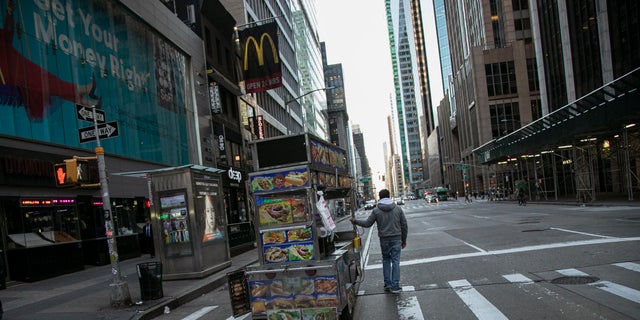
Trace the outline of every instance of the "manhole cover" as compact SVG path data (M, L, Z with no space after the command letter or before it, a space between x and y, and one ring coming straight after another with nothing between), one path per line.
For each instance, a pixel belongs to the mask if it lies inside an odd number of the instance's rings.
M565 277L560 277L552 280L551 282L552 284L571 285L587 284L595 282L600 280L599 278L590 276L563 276Z

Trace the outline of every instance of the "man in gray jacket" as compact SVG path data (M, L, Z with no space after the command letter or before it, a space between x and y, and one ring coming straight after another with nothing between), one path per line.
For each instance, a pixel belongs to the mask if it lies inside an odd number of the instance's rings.
M402 209L391 201L389 190L383 189L379 191L379 201L377 205L366 220L359 220L352 218L351 221L353 224L367 228L377 222L377 226L383 260L384 290L387 292L397 293L401 292L400 281L400 260L401 250L405 249L408 229L406 218Z

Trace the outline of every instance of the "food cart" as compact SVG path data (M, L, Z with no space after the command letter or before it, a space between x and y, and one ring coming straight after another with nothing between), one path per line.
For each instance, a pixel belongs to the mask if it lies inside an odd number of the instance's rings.
M351 196L351 180L348 174L348 163L345 151L307 133L300 135L261 140L254 143L252 149L257 171L248 175L255 215L256 235L258 240L259 262L228 276L231 299L235 317L251 311L253 319L350 319L360 274L360 256L357 248L359 240L353 231L337 233L334 218L339 211L339 203L345 204Z

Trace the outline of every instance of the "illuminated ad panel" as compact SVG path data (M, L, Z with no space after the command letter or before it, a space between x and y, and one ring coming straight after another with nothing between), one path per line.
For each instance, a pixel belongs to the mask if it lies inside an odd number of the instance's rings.
M109 152L133 158L175 165L189 163L185 110L191 110L192 101L187 98L187 56L126 8L115 1L96 0L74 1L15 0L2 2L0 9L0 39L2 45L0 59L0 134L94 150L95 141L80 143L78 130L93 124L77 119L76 103L87 106L95 105L104 110L106 121L117 121L119 136L101 140L102 146Z

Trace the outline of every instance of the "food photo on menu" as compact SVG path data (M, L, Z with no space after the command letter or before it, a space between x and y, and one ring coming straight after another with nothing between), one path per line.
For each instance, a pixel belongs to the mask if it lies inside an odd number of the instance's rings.
M293 223L290 202L283 198L269 197L256 197L256 201L258 209L258 213L261 226L266 226L281 225Z
M264 248L264 256L265 264L275 263L279 263L288 261L289 257L288 248L285 246L272 246Z

